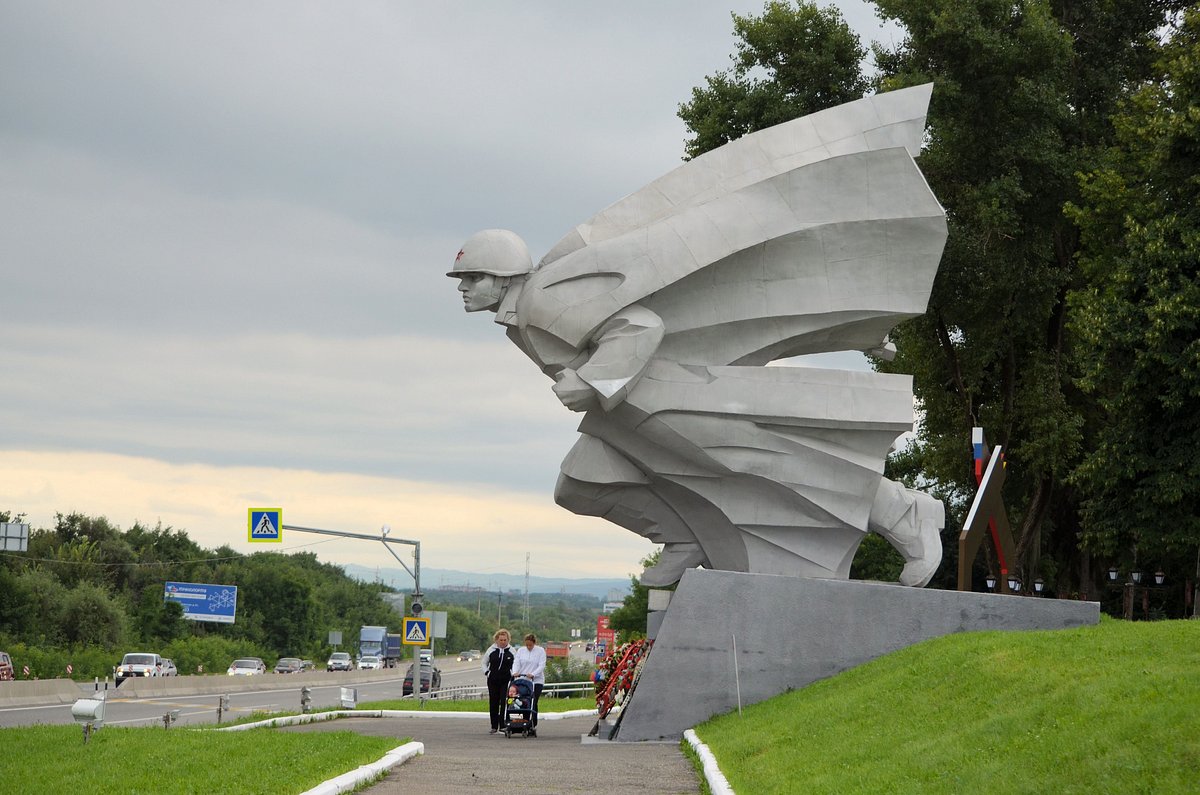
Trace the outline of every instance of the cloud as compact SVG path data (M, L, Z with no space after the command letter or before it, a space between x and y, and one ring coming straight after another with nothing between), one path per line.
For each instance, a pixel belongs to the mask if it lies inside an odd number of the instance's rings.
M217 536L231 532L239 489L311 506L319 521L393 524L409 501L424 511L412 521L455 542L434 566L460 569L459 549L505 550L472 534L533 528L539 548L557 561L584 554L604 576L622 576L645 553L645 541L600 521L580 519L554 506L549 495L579 418L554 401L548 382L483 315L465 316L446 270L463 239L481 227L508 227L524 235L536 259L574 225L679 164L685 132L674 111L705 76L727 67L734 42L728 8L683 0L586 6L549 2L446 5L414 2L171 4L142 0L107 3L11 1L0 14L0 218L0 373L0 454L4 508L52 519L53 512L77 510L122 521L157 521ZM869 34L876 27L868 5L843 3L850 22ZM735 11L760 13L761 0L737 0ZM365 489L362 507L339 503ZM614 551L593 556L595 538Z
M526 552L530 552L535 572L543 576L618 577L641 570L638 561L652 550L650 543L606 522L564 512L543 496L493 487L276 468L168 464L152 459L96 453L53 453L10 451L0 458L0 505L23 510L34 527L54 527L54 513L100 514L124 530L136 523L185 530L190 538L209 550L226 545L241 553L308 550L325 559L371 567L395 565L381 544L285 531L282 545L248 543L247 512L250 507L282 507L284 524L375 535L387 523L394 537L420 541L422 560L426 566L474 571L497 571L497 564L510 564L512 572L522 569ZM400 555L411 566L410 549L401 548Z

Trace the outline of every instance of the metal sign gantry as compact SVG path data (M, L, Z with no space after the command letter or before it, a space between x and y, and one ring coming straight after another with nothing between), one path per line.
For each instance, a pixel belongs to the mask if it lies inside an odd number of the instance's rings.
M313 528L290 525L282 525L282 529L287 531L317 534L382 542L387 550L414 579L414 595L421 595L420 580L420 541L390 537L390 527L386 525L381 528L380 535L372 535L335 530ZM413 556L413 568L409 567L392 548L392 544L410 545L414 547Z

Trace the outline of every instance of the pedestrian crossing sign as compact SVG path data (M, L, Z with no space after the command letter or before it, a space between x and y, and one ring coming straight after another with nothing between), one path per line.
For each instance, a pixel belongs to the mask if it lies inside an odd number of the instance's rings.
M273 542L278 543L282 542L282 508L250 508L248 512L249 517L248 526L248 542Z
M426 618L404 617L403 645L417 645L421 646L428 645L430 632L430 619Z

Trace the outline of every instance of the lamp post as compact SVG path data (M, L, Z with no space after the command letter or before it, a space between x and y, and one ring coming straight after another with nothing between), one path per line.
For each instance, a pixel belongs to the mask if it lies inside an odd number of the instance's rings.
M1145 619L1149 621L1149 589L1163 587L1165 582L1165 573L1160 569L1156 570L1152 576L1153 582L1142 582L1146 575L1141 571L1136 569L1130 572L1128 579L1124 583L1120 583L1120 570L1114 565L1108 569L1108 584L1110 588L1119 588L1123 589L1122 608L1122 617L1127 620L1134 620L1134 605L1138 588L1142 589L1143 614Z
M1019 576L1015 574L1008 574L1007 583L1009 591L1014 594L1019 595L1021 591L1022 584Z
M997 584L997 579L995 575L989 573L985 579L986 586L989 592L994 592Z

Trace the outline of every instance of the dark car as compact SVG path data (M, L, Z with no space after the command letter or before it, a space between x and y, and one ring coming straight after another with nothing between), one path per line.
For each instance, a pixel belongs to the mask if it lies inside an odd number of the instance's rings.
M302 661L298 658L285 658L279 659L274 669L274 673L280 674L293 673L298 673L303 670Z
M421 692L428 692L439 689L441 685L441 670L429 663L421 663ZM409 695L413 693L413 672L414 666L410 664L404 678L402 694Z

